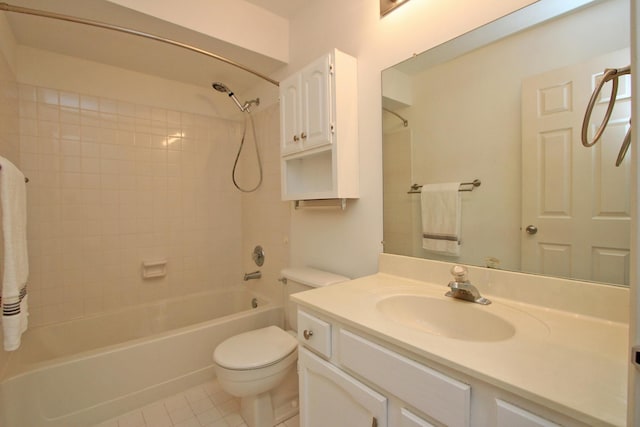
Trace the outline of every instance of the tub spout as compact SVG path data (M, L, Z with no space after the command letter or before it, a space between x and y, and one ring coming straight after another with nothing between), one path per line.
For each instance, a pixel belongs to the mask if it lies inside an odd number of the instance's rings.
M244 276L244 281L252 280L253 279L257 279L261 278L261 272L259 271L260 270L249 273L245 273Z

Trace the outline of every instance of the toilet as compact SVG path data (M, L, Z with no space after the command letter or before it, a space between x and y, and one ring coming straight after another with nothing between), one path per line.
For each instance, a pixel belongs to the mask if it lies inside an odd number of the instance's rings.
M241 399L241 414L249 427L272 427L297 413L297 399L298 385L296 368L298 343L296 337L297 322L296 315L297 305L289 300L290 294L347 281L347 277L311 268L286 268L281 271L284 285L285 309L285 330L276 326L271 326L238 334L225 340L216 347L213 354L214 365L219 385L228 393Z

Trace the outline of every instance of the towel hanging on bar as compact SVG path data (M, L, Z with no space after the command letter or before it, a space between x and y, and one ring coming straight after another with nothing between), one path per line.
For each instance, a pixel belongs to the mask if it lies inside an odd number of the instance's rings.
M24 180L26 184L27 183L29 182L29 178L25 176ZM2 165L0 165L0 170L2 169Z
M471 182L465 182L459 183L460 187L457 191L468 192L473 191L475 187L479 187L481 185L481 181L478 179L476 179ZM418 184L413 184L407 194L420 194L423 186Z
M25 177L16 166L7 159L0 157L0 163L2 167L2 173L0 177L0 203L2 210L2 229L4 237L2 244L3 249L4 269L0 290L2 313L3 346L5 351L14 351L21 345L21 336L28 326L28 306L27 283L29 274L27 239L26 185L23 181Z
M451 256L459 256L460 252L461 208L460 183L445 183L441 184L428 184L423 186L421 190L421 210L422 244L423 249Z

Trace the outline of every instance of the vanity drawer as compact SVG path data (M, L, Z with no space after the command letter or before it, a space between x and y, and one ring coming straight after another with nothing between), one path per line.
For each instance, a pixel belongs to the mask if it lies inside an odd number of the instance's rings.
M298 330L297 335L300 342L305 346L315 351L326 358L331 358L331 324L299 309L297 318Z
M514 426L525 427L560 427L560 425L547 420L521 408L508 403L499 399L496 399L497 409L497 427L504 427Z
M470 398L471 390L470 386L427 367L345 330L341 330L339 334L339 361L345 367L358 374L441 423L451 427L465 427L470 425Z
M401 427L436 427L430 423L405 408L401 408L400 417L401 423Z

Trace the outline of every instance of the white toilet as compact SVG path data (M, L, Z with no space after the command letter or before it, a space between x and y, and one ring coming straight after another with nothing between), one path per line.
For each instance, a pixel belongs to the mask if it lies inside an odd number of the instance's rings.
M239 334L224 341L216 347L213 356L216 374L220 385L228 393L241 399L241 414L249 427L272 427L297 413L297 372L295 368L297 359L297 341L295 333L297 326L296 305L289 300L289 295L317 287L325 286L350 280L346 277L311 268L288 268L281 271L285 290L285 327L293 329L288 332L276 326L271 326Z

